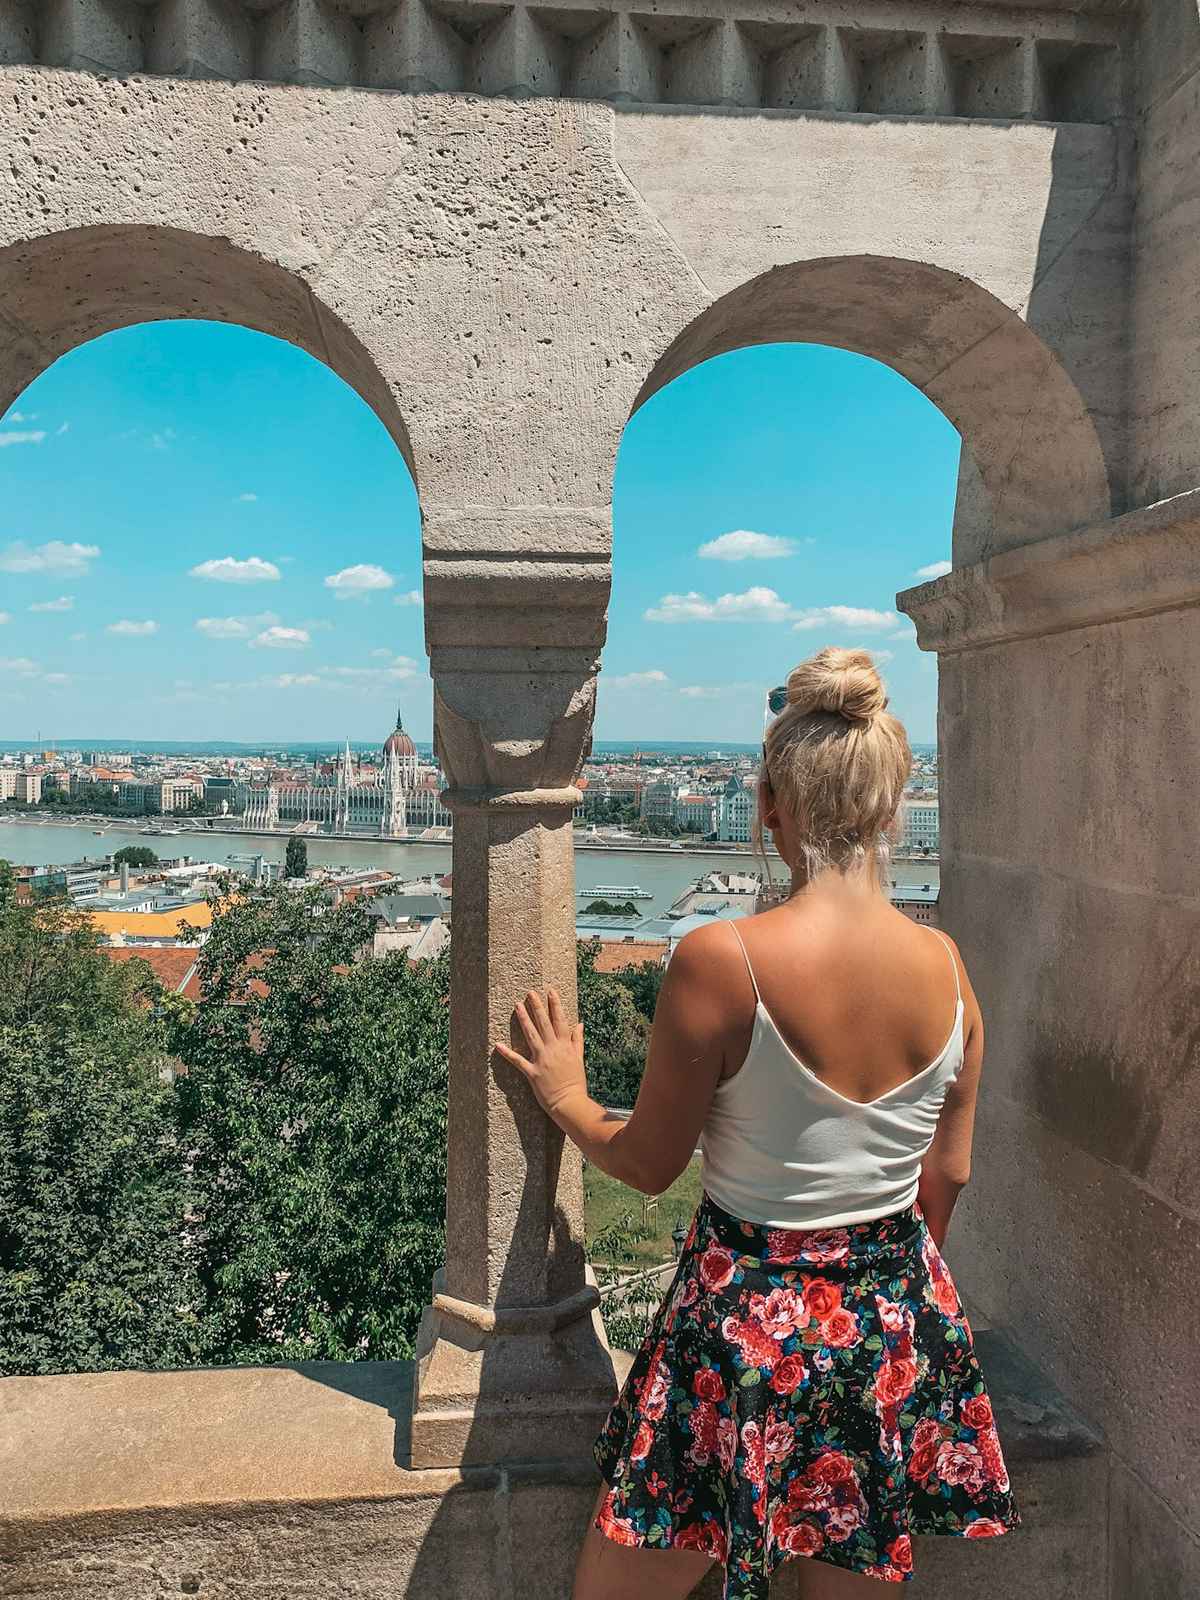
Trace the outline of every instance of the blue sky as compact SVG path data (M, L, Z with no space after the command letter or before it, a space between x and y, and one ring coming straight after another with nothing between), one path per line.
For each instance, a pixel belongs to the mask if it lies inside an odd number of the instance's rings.
M371 410L329 370L294 348L234 326L183 322L139 325L77 348L41 375L0 421L0 738L381 739L400 699L416 737L431 735L431 694L423 648L417 499L405 465ZM765 689L825 642L863 645L877 652L896 708L917 741L934 738L937 672L893 607L893 594L948 557L959 439L947 420L899 375L867 359L825 347L793 345L734 352L693 370L651 399L625 430L614 486L614 588L596 728L600 739L755 739Z

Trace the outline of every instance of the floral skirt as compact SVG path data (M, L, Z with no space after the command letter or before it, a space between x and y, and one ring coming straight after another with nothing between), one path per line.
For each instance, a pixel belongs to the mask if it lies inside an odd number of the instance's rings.
M994 1538L1019 1523L985 1385L956 1289L917 1206L876 1221L811 1231L778 1230L736 1220L704 1195L673 1281L594 1450L608 1488L595 1525L622 1545L699 1550L726 1566L725 1600L766 1600L772 1572L789 1556L804 1555L886 1581L912 1577L912 1533Z

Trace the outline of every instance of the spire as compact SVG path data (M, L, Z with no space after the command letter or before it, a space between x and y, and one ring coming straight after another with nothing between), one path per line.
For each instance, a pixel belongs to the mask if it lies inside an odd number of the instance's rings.
M396 732L403 732L402 715L402 707L398 704L395 728Z

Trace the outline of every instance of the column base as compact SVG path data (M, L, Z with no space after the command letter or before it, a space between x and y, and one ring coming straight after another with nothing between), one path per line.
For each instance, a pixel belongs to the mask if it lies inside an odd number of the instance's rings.
M409 1466L416 1469L539 1461L590 1462L593 1444L618 1391L613 1361L600 1317L598 1289L589 1270L587 1285L574 1295L550 1305L528 1308L482 1306L444 1294L444 1273L435 1275L432 1305L425 1311L418 1336Z

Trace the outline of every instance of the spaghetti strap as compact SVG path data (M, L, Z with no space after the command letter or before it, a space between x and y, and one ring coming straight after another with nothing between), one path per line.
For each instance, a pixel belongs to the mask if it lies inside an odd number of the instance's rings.
M958 1003L962 1004L962 995L958 964L954 951L949 941L939 932L935 929L930 929L945 947L951 961L956 987L956 998Z
M761 1005L761 997L752 965L743 940L734 922L730 920L728 924L740 947L754 991L756 1003Z

